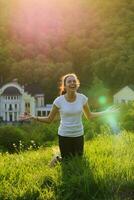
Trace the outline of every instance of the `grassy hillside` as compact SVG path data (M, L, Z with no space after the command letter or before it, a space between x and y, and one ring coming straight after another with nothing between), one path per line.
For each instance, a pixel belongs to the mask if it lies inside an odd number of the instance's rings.
M49 168L49 162L54 154L59 150L57 146L42 148L36 151L31 150L17 154L0 154L0 199L8 199L12 200L19 199L35 200L33 199L46 200L120 200L132 200L134 196L133 190L134 184L134 173L133 175L134 164L133 160L134 154L134 134L132 133L123 132L121 135L101 135L92 140L85 143L85 152L83 160L76 158L71 160L66 163L59 164L54 168Z

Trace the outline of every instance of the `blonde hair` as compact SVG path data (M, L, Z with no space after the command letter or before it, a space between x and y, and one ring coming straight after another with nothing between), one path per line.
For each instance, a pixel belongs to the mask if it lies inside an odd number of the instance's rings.
M69 73L61 77L61 83L59 89L60 87L60 95L62 95L66 93L65 87L66 83L66 79L70 76L72 76L76 79L76 83L78 87L80 86L80 82L76 74L74 73Z

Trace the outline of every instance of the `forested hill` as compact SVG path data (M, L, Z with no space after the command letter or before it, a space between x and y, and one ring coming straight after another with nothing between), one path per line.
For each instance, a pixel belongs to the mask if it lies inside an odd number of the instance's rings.
M18 78L21 84L31 83L38 84L44 91L49 99L53 99L57 94L58 88L57 81L61 75L70 72L75 72L79 77L81 81L81 87L90 87L94 78L96 76L103 81L105 85L113 91L114 91L127 84L134 84L134 0L102 0L48 0L8 0L10 1L0 0L0 82L4 83L13 79L14 78Z

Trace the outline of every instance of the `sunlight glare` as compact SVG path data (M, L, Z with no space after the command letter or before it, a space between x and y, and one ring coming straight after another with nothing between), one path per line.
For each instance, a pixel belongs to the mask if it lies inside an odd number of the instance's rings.
M114 115L112 114L108 116L107 115L106 121L112 129L114 133L119 133L119 127L117 121L117 117L116 117L114 113Z
M85 21L87 17L87 15L84 9L88 9L88 18L93 16L95 15L95 11L91 8L84 8L82 4L81 5L79 1L74 2L73 0L20 0L15 2L14 9L14 13L13 11L10 19L11 35L15 36L15 38L21 39L21 41L27 42L39 41L39 42L52 41L55 37L59 42L63 40L64 41L67 36L74 31L74 33L78 33L78 29L79 30L84 26L83 21Z

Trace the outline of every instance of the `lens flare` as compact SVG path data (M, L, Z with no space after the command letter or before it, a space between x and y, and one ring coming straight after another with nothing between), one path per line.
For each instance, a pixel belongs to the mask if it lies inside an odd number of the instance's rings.
M108 115L106 118L106 123L108 123L114 133L119 133L120 130L118 124L118 120L117 116L114 115L116 114L111 114L112 115Z
M103 105L107 103L107 98L104 96L100 96L98 99L99 104Z

